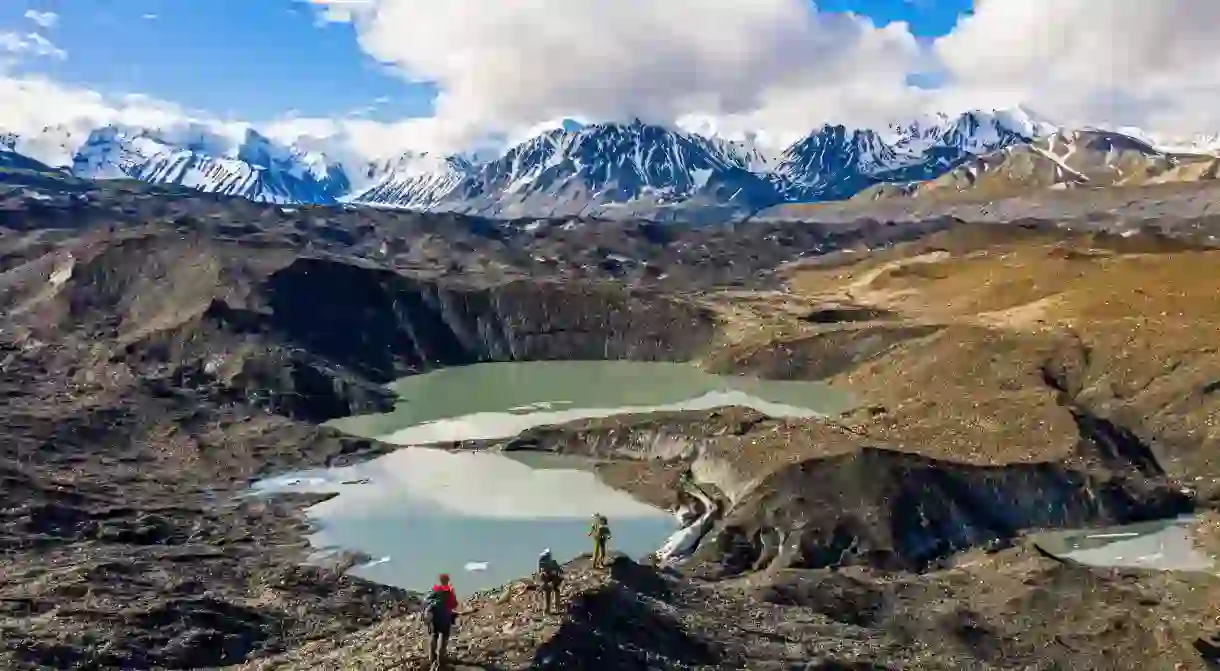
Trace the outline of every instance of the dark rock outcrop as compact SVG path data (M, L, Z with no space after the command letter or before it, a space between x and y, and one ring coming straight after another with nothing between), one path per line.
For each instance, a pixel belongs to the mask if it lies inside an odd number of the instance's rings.
M1008 544L1026 530L1119 524L1161 518L1191 511L1193 500L1163 481L1142 479L1136 472L1105 478L1057 463L1013 464L986 467L952 463L885 449L866 448L847 455L811 459L783 468L767 478L732 509L699 550L698 557L719 567L712 572L721 576L768 568L819 568L863 564L889 570L921 571L956 553L976 547L993 548ZM766 535L778 537L777 547L767 553Z
M709 643L688 633L676 618L657 608L646 595L653 598L664 595L665 582L657 579L650 571L621 557L611 565L611 582L578 595L567 606L567 616L562 626L536 651L533 669L587 670L606 669L643 670L659 668L681 669L716 664L718 655Z
M291 342L376 379L388 379L433 368L486 361L611 359L682 360L691 358L709 343L716 327L709 313L688 303L651 292L631 291L612 285L518 281L491 287L474 287L416 280L393 273L325 259L303 258L272 274L266 284L269 326Z

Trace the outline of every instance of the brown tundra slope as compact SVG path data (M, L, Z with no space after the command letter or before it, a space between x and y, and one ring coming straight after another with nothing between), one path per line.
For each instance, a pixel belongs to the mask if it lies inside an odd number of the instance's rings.
M471 600L480 613L458 634L458 668L608 668L724 668L919 669L1205 669L1216 654L1211 637L1220 630L1220 583L1214 575L1095 570L1053 560L1022 538L1031 531L1171 516L1195 506L1213 507L1220 492L1216 460L1220 367L1214 344L1220 305L1213 268L1220 253L1155 236L1103 237L1027 229L965 226L884 251L807 260L782 269L783 291L702 293L699 300L722 318L721 330L700 361L709 369L791 379L823 379L858 395L860 408L830 421L783 421L740 409L604 419L531 430L507 442L456 447L570 451L600 456L607 480L665 506L690 499L677 483L684 471L724 509L690 563L662 577L623 562L606 576L584 575L571 591L568 613L558 620L534 614L520 588ZM253 664L251 668L416 668L423 663L419 624L396 619L350 636ZM1210 516L1195 529L1202 544L1215 547Z
M1052 560L1024 540L1030 531L1159 518L1216 503L1217 392L1215 252L1163 236L1097 237L1045 226L977 225L941 217L909 228L870 222L843 228L758 222L706 229L603 222L493 222L460 217L309 208L300 212L186 195L92 192L85 199L4 197L0 229L0 667L13 668L418 669L423 647L412 595L341 575L342 566L304 567L302 499L257 500L241 497L250 478L369 457L388 447L321 429L321 420L388 407L381 382L428 368L493 360L594 357L689 360L722 373L825 380L857 395L857 410L822 420L780 420L739 409L602 419L533 430L504 443L454 446L580 452L599 456L604 479L664 506L691 502L701 493L720 511L691 560L675 571L619 560L604 574L574 562L561 616L538 617L526 583L471 598L476 610L455 639L458 668L673 669L1203 669L1214 652L1220 594L1215 576L1096 571ZM1198 535L1214 547L1214 520L1204 516Z

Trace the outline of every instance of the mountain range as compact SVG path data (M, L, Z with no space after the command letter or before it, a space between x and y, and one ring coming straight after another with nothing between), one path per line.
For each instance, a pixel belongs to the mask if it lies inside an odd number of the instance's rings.
M877 184L854 194L852 200L871 200L898 197L912 197L922 199L969 198L995 199L1019 195L1034 189L1061 189L1151 185L1174 182L1192 182L1217 179L1220 174L1220 157L1193 149L1189 154L1170 151L1133 136L1099 129L1085 129L1075 131L1059 130L1029 142L1012 144L998 151L969 157L954 168L928 180L911 182Z
M1063 188L1216 178L1215 157L1220 141L1208 135L1177 142L1159 142L1138 130L1062 129L1019 109L930 116L878 130L825 125L773 155L752 141L737 141L639 122L584 125L572 122L542 133L489 158L409 152L390 159L370 160L327 149L326 142L281 143L247 127L242 133L221 133L199 123L164 129L109 125L81 133L56 126L25 134L0 134L0 169L64 170L85 179L127 178L283 204L331 204L346 202L376 206L475 213L492 216L638 216L683 218L749 214L784 203L975 193L995 197L1028 188Z

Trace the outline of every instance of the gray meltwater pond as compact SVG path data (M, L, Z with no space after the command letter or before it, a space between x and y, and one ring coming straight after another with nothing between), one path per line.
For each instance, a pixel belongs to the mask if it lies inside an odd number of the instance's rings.
M1193 540L1190 528L1195 518L1188 516L1179 518L1102 529L1038 534L1036 541L1044 550L1056 556L1090 566L1108 568L1130 568L1169 571L1200 572L1215 572L1216 559L1202 551Z
M562 561L589 550L588 523L595 512L608 516L613 531L612 548L639 558L657 549L679 526L673 515L640 502L597 481L587 460L538 454L458 453L411 447L356 466L299 473L258 482L256 491L337 491L340 495L306 511L320 530L310 539L318 548L357 550L375 558L352 572L368 579L416 590L429 587L438 572L451 572L459 588L468 592L493 587L533 572L539 551L548 547ZM684 364L625 362L538 362L485 364L447 369L399 380L390 386L401 399L391 413L337 419L330 425L351 434L407 446L454 440L507 438L533 426L562 423L578 419L663 410L704 409L730 405L752 407L777 417L802 417L842 412L853 405L847 396L818 383L765 381L714 376Z

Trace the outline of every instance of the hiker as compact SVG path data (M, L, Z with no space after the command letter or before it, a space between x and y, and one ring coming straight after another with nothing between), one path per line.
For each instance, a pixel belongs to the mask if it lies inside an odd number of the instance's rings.
M605 566L607 546L608 542L611 537L611 532L609 527L607 518L599 514L594 514L594 521L588 534L593 540L594 545L593 558L593 564L595 568L602 568Z
M552 610L552 604L558 610L559 592L563 577L563 569L551 554L551 550L547 548L539 555L537 578L544 602L544 613L550 614Z
M424 602L423 613L429 634L429 662L432 669L439 669L445 662L451 630L457 615L458 602L448 574L440 574L439 584L435 585L425 598Z

